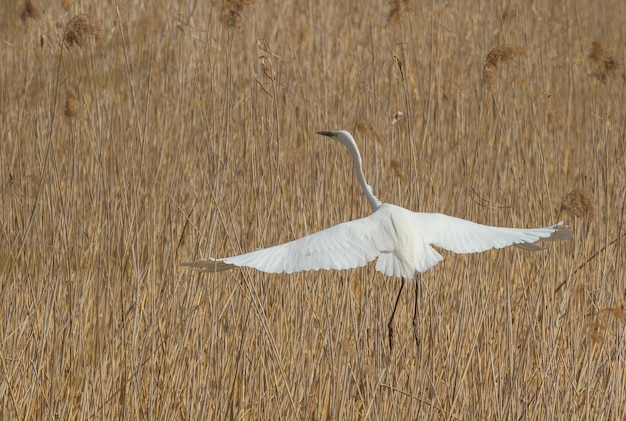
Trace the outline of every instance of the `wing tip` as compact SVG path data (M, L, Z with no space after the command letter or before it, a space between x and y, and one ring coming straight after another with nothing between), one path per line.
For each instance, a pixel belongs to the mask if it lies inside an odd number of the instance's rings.
M563 221L559 221L559 222L553 225L545 228L553 231L544 237L540 237L539 239L532 243L523 243L513 244L517 247L530 251L540 251L546 249L540 245L540 243L549 242L560 241L569 239L573 234L570 226L565 224Z
M564 221L559 221L557 224L553 225L554 231L550 236L545 239L547 241L551 241L566 240L570 238L573 234L571 227L563 222Z
M180 265L182 267L186 267L197 271L213 273L231 269L236 266L235 265L227 263L221 260L209 258L202 260L181 262Z

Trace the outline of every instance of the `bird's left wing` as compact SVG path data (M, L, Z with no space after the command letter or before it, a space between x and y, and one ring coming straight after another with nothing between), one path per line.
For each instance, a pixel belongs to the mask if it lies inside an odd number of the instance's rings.
M428 243L456 253L469 253L480 252L495 248L501 248L512 245L529 250L541 250L540 242L562 240L569 238L573 232L561 222L551 226L540 228L531 228L527 229L489 226L442 214L434 213L417 213L424 237Z
M291 273L300 271L330 269L341 270L362 266L375 259L383 252L389 250L392 246L392 241L387 231L382 228L379 216L375 213L367 217L343 223L290 242L236 256L219 259L211 259L188 262L184 262L180 265L207 272L213 272L229 269L235 266L244 266L270 273Z

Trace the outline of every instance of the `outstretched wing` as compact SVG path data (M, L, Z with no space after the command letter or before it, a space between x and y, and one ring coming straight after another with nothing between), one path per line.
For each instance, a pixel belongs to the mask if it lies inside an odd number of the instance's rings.
M300 271L330 269L338 270L349 269L365 265L376 258L382 253L393 249L393 240L389 231L383 228L381 218L375 213L368 217L339 224L324 230L290 242L240 255L219 259L209 259L182 263L181 265L207 272L212 272L230 269L234 266L244 266L270 273L291 273Z
M456 253L469 253L480 252L495 248L501 248L512 245L528 250L537 251L543 248L537 243L549 241L563 240L569 238L572 234L571 230L561 222L548 227L524 229L516 228L498 227L479 224L459 218L437 213L418 213L418 219L422 225L422 230L425 238L428 243Z

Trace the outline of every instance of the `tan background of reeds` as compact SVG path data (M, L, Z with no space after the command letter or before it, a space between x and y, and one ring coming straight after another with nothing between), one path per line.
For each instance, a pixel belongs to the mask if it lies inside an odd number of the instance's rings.
M626 278L624 242L626 179L625 3L621 1L504 2L453 2L336 2L332 1L142 2L1 1L0 43L0 419L552 419L616 419L626 413ZM441 212L488 224L525 227L544 226L563 219L572 225L575 237L538 253L509 249L466 256L445 253L445 260L423 276L419 312L421 345L416 347L411 333L412 289L403 295L396 319L395 349L388 351L386 325L400 281L377 274L372 265L353 271L269 275L244 268L208 276L179 268L179 262L209 256L221 257L283 242L369 213L345 149L314 131L344 128L353 132L362 151L367 177L381 199L415 210Z

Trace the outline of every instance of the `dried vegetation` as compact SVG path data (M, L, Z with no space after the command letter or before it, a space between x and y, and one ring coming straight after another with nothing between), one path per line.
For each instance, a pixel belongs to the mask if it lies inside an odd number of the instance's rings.
M626 89L620 73L626 30L617 0L599 6L589 0L567 8L549 2L532 9L466 1L450 3L274 2L196 2L192 8L170 3L155 8L144 2L3 2L0 24L2 51L0 110L0 416L4 419L557 419L619 419L626 411L626 248L624 242ZM400 281L379 275L372 265L350 271L271 275L240 269L211 276L180 269L179 262L209 255L222 256L282 242L369 213L344 149L314 132L341 128L356 134L368 180L382 200L416 210L442 212L485 223L512 226L542 226L563 218L575 228L575 237L538 253L509 249L465 256L451 255L422 277L419 309L421 347L415 347L411 331L412 293L403 295L397 311L394 351L388 350L386 325ZM605 33L601 44L586 34Z

